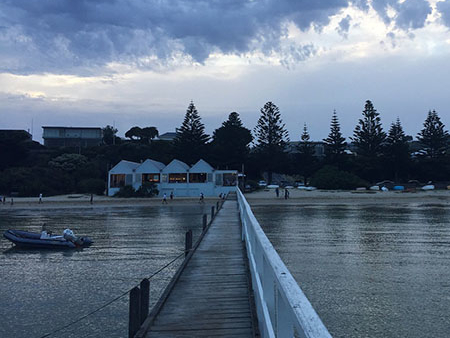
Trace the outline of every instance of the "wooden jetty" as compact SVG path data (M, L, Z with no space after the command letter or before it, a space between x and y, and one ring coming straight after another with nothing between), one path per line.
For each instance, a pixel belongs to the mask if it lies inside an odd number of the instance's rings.
M257 330L257 325L253 302L246 250L242 237L239 212L236 195L232 194L224 203L221 210L217 213L208 230L193 254L182 270L176 281L167 292L157 313L151 313L135 337L255 337Z

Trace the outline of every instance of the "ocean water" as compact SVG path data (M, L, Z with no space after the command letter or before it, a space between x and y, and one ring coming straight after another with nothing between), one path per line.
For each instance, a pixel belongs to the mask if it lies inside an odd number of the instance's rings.
M138 284L142 279L149 276L184 251L185 232L192 228L195 241L201 232L203 213L209 214L211 207L207 205L176 206L82 208L76 209L18 210L13 211L0 208L0 233L10 228L39 232L43 223L55 233L61 233L66 228L71 228L76 234L89 236L95 241L94 245L79 251L25 250L14 249L6 239L0 238L0 338L39 337L58 329L94 310ZM55 337L126 337L128 333L128 294L95 314L50 336ZM154 303L180 263L181 259L150 280L151 303Z
M267 235L328 329L334 337L450 337L450 207L443 205L426 205L412 204L400 206L286 206L253 206L253 211Z

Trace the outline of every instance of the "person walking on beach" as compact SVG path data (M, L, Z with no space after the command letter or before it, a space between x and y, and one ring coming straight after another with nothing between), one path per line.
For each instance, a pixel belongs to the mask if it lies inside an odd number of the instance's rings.
M289 193L288 189L285 188L285 191L284 198L287 199L289 198Z
M167 196L165 192L163 195L163 199L162 204L168 204L167 200Z
M276 196L278 199L279 195L279 190L278 186L275 190Z
M170 200L173 200L174 196L173 192L171 192L170 195Z
M37 203L42 204L42 193L40 193L39 196L39 202Z
M204 195L201 191L200 196L199 203L204 203Z

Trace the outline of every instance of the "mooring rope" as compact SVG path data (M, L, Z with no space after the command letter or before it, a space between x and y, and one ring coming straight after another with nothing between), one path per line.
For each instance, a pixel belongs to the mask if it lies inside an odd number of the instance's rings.
M101 310L128 294L134 287L124 292L118 296L96 309L77 319L71 322L70 323L42 336L39 337L42 338L48 337L69 327L79 322ZM164 270L172 264L181 257L185 255L185 251L183 251L183 252L168 263L159 269L147 278L149 280Z

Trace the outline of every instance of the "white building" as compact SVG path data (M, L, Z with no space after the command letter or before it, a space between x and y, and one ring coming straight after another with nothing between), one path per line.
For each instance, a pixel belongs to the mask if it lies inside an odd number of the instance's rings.
M169 196L171 192L176 196L182 197L191 196L199 196L201 192L206 196L217 196L222 193L227 193L235 190L238 182L238 174L236 170L216 170L209 165L206 161L200 160L194 165L190 167L185 163L175 159L166 166L162 163L149 159L141 164L127 161L122 161L110 170L108 182L108 195L112 196L119 191L121 186L130 185L136 190L144 183L154 183L159 191L160 197L165 193Z
M120 188L126 185L133 185L136 179L135 174L136 169L138 168L140 164L124 160L122 160L115 166L109 171L108 180L108 195L112 196L120 190Z

